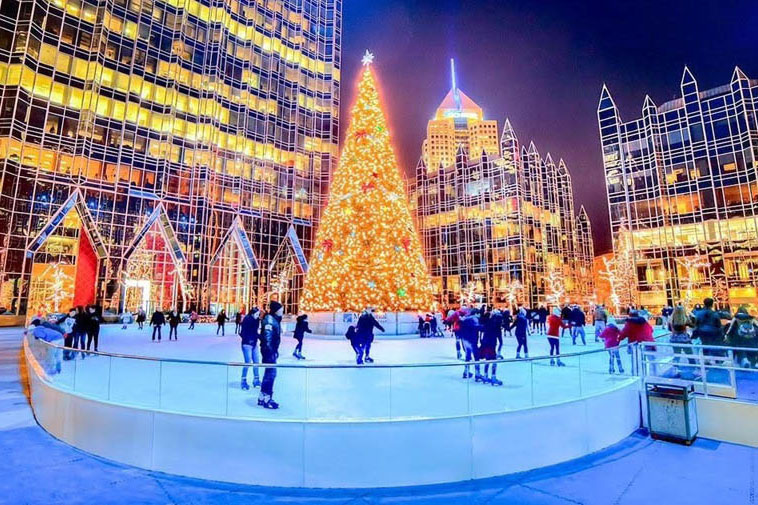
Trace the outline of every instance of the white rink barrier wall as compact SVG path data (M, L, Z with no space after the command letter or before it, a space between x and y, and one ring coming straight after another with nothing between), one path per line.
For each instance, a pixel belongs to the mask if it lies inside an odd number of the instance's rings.
M332 335L344 337L349 325L355 325L360 314L336 312L314 312L308 314L309 328L317 335ZM388 312L381 314L375 314L375 318L384 327L385 332L375 330L375 336L380 339L386 336L399 336L418 337L418 312Z
M40 425L52 435L77 448L111 460L155 471L203 479L266 486L322 488L372 488L436 484L499 476L563 462L595 452L622 440L640 426L639 380L631 376L603 389L584 388L590 393L561 402L490 413L395 420L279 420L274 415L266 419L202 415L123 404L89 397L56 385L31 348L40 343L25 341L33 410Z

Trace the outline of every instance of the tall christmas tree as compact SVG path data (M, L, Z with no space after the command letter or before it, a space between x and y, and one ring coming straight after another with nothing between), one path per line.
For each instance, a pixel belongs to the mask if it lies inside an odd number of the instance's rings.
M399 171L371 66L373 55L367 51L363 59L364 68L358 87L358 93L338 166L333 176L329 199L317 233L301 304L304 311L360 311L369 306L383 311L428 310L433 306L432 288L421 251L421 247L404 194L404 183Z

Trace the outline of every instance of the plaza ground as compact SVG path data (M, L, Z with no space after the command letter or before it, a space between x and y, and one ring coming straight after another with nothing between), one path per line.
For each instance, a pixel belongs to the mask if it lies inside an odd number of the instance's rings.
M79 451L54 439L35 424L28 402L18 331L2 330L0 334L0 451L4 456L4 475L0 482L0 504L121 504L144 503L175 504L288 504L337 505L412 504L416 505L523 504L605 504L628 505L654 503L690 505L695 502L742 504L755 503L756 482L758 478L758 450L700 439L691 447L653 441L640 432L605 450L565 464L500 478L421 488L347 491L326 490L275 489L232 485L184 478L146 471L106 461Z

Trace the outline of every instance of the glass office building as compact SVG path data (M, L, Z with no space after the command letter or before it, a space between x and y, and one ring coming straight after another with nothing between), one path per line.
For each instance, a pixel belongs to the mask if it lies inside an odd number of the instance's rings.
M730 83L713 89L701 91L691 71L685 68L681 82L681 97L658 106L648 96L644 101L641 118L624 122L607 88L603 87L598 108L598 115L614 245L631 242L636 270L638 304L656 308L683 301L691 305L710 295L721 304L734 308L744 303L758 310L758 223L756 219L758 204L758 129L756 117L758 102L758 80L751 80L737 67Z
M579 267L583 264L579 250L592 256L593 246L586 212L579 218L574 214L573 193L570 173L562 159L556 164L549 153L543 159L532 142L527 146L520 144L510 123L506 119L500 142L500 155L491 155L481 151L474 157L460 144L454 164L429 170L422 157L410 186L411 203L423 241L425 258L431 273L437 299L444 305L455 305L462 301L481 300L489 303L533 306L571 301L588 304L592 295L592 269ZM586 278L580 278L580 272L586 272Z
M0 194L0 304L19 313L65 309L73 304L100 303L114 310L144 308L235 310L276 297L295 310L310 245L338 146L340 78L341 0L3 0L0 4Z

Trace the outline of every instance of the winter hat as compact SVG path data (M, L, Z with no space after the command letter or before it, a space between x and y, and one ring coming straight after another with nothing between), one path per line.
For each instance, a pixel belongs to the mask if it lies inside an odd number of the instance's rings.
M553 315L557 317L559 317L561 316L561 312L560 308L556 307L555 307L552 312Z
M274 314L277 312L283 307L282 304L277 301L271 301L269 307L269 309L270 313Z

